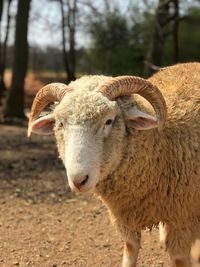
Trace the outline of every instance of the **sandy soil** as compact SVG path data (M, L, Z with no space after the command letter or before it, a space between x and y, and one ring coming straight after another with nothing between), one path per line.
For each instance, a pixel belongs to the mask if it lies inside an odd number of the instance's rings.
M4 126L0 124L0 267L24 266L39 267L61 267L72 266L95 267L110 267L120 266L123 249L123 243L113 227L110 223L106 208L100 202L91 195L86 194L80 195L71 192L67 184L64 169L61 162L58 158L55 143L53 137L42 137L34 136L30 139L26 139L26 127ZM168 256L165 252L160 249L158 239L158 230L154 228L153 232L143 231L142 248L140 252L138 264L139 267L166 267L170 266Z

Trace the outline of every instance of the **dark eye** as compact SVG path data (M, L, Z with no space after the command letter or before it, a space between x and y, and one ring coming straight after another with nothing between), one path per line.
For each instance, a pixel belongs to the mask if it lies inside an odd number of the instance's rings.
M58 125L62 128L64 127L64 126L62 122Z
M107 125L111 125L113 121L114 120L108 119L110 120L107 120L105 124Z

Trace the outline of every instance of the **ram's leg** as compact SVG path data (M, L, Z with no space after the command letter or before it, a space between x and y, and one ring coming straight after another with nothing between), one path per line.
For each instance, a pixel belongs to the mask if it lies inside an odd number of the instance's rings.
M171 256L172 266L175 267L191 267L191 264L190 255L186 255L188 256Z
M199 239L195 241L192 246L191 250L191 254L192 260L193 260L195 264L200 264L200 241Z
M164 230L165 243L166 249L169 253L172 264L173 267L191 267L190 251L191 247L191 235L187 228L176 229L172 228L167 225L165 225Z
M165 224L161 223L159 223L159 233L160 247L166 250L167 244L166 245L167 230L167 226Z
M136 267L136 264L139 250L140 246L141 233L135 232L136 233L132 234L132 238L130 240L126 240L124 247L124 249L123 262L122 267Z

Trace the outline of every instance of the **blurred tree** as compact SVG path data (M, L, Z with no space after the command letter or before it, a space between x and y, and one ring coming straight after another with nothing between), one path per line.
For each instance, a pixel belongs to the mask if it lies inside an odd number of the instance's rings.
M3 8L4 0L0 0L0 62L1 60L1 44L2 40L1 42L2 37L2 33L1 29L2 25L2 18ZM3 80L3 77L0 76L0 106L2 102L2 97L5 90L5 86L1 86L1 80Z
M128 40L128 36L129 34L127 25L126 18L122 17L117 10L111 13L108 13L104 16L99 17L99 19L95 21L91 24L90 32L92 38L93 46L92 50L91 50L95 65L104 72L108 74L112 74L114 72L119 72L122 66L123 62L120 55L122 51L125 52L124 48L127 46Z
M150 49L147 54L145 68L145 75L148 76L150 75L161 66L163 62L164 52L164 47L167 35L169 34L173 34L174 53L174 61L178 62L178 36L179 14L179 0L159 0L158 5L155 16L155 24L153 32L152 41Z
M76 55L75 42L76 26L77 6L77 0L70 1L70 0L64 1L66 0L58 0L60 3L61 12L62 24L62 43L64 59L64 64L67 75L67 81L69 82L73 80L75 80L76 62ZM68 46L67 43L67 36L68 38Z
M3 39L1 33L0 36L0 99L1 97L5 91L6 88L4 80L4 75L6 66L7 48L7 44L9 32L10 26L10 17L11 19L10 12L10 8L12 1L12 0L3 0L5 1L0 1L0 31L2 27L1 18L2 18L3 6L6 6L2 3L7 2L6 21L6 27L4 40L1 39ZM2 34L2 31L1 32Z
M178 30L178 39L177 37L178 45L178 62L183 62L200 61L200 52L199 54L200 40L199 28L200 22L200 3L193 6L191 5L187 6L183 5L179 7L180 13L178 21L179 25ZM170 65L176 63L177 57L174 55L176 54L175 49L174 35L173 30L173 20L172 23L172 31L169 31L166 37L164 48L164 54L162 64L163 66Z
M29 51L29 69L35 73L40 74L41 71L48 71L57 73L60 72L64 72L65 70L63 66L63 54L61 49L57 47L52 46L48 46L44 49L37 46L30 46Z
M162 66L173 64L187 58L187 60L199 60L199 51L198 53L200 35L198 34L199 20L193 11L198 9L200 1L195 1L163 0L157 0L157 5L155 0L149 1L143 0L138 3L131 2L128 9L119 7L112 1L103 0L101 6L95 6L95 2L90 0L85 0L86 4L91 9L89 19L90 23L89 28L91 39L90 47L87 54L88 60L93 68L93 73L97 71L103 73L114 75L133 73L139 75L144 74L144 63L146 76L150 75Z
M105 11L105 13L99 16L96 16L94 21L91 22L90 28L90 32L92 40L92 46L90 51L90 55L92 59L93 64L97 70L109 75L115 75L133 73L139 74L141 72L141 68L143 60L143 40L139 37L139 33L137 27L131 26L129 25L127 17L123 16L117 8L112 11ZM135 38L137 34L137 38Z
M180 56L179 58L181 62L194 61L200 61L200 50L199 52L200 44L200 7L191 7L187 12L187 13L184 18L181 22L180 24L179 39L180 47L179 52Z
M177 63L179 59L179 20L180 22L179 17L179 0L173 0L174 7L174 11L173 26L173 30L172 28L173 34L172 32L173 38L173 59L174 63Z
M13 73L12 77L11 86L6 102L4 113L4 117L11 117L23 118L25 117L24 112L24 82L27 70L28 54L28 43L27 39L28 25L28 20L31 0L18 0L17 14L16 19L15 44L14 51Z
M2 20L3 7L4 1L5 0L0 0L0 24Z

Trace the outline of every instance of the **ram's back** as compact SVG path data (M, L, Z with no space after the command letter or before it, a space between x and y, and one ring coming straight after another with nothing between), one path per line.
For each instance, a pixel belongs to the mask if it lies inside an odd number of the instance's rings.
M200 97L200 63L185 63L183 64L179 64L161 69L161 70L150 78L149 79L152 83L157 85L164 95L168 95L169 91L173 94L177 94L180 98L188 98L186 97L195 95L196 97Z
M160 71L156 74L152 76L149 80L159 88L163 95L165 99L167 104L168 114L168 119L173 118L177 120L185 120L183 121L193 120L192 118L200 117L200 63L189 63L185 64L180 64L170 67L165 68Z

